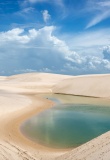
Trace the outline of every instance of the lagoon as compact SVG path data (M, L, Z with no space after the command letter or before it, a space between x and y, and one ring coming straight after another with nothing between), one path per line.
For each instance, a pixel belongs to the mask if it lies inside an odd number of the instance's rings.
M61 95L45 95L45 97L55 102L56 103L53 107L42 112L32 117L27 120L21 125L21 129L22 133L30 139L38 143L47 147L61 149L65 149L74 148L79 146L104 133L110 130L110 101L108 101L104 99L92 98L75 96Z

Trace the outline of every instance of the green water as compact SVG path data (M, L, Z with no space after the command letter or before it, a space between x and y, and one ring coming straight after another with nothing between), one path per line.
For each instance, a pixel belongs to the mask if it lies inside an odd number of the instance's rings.
M105 105L85 104L81 104L81 100L79 104L70 104L72 103L67 104L65 103L63 104L58 101L58 97L56 100L54 96L53 95L52 100L57 102L57 105L47 110L40 113L36 116L34 116L23 123L21 127L22 132L29 138L34 141L45 146L55 148L63 148L61 149L67 148L76 147L100 135L110 130L110 107Z

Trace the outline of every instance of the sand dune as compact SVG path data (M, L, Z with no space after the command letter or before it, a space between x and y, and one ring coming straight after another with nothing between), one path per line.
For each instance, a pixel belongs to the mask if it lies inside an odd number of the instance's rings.
M3 81L7 79L8 78L4 76L0 76L0 81Z
M89 142L75 149L56 158L55 160L109 160L110 158L110 132L106 132L108 133L102 135L97 138L96 138Z
M92 75L88 76L78 76L61 81L58 85L57 83L55 87L54 85L53 92L56 93L61 93L66 94L79 95L86 96L101 97L110 98L110 84L109 86L110 80L110 75Z
M11 76L4 78L6 77L1 77L1 79L5 79L5 80L0 81L1 85L1 89L6 90L8 90L12 92L22 93L26 92L24 93L45 93L52 92L52 90L51 90L54 85L58 83L64 79L66 79L72 76L60 75L55 74L39 73L28 73L26 74L22 74Z
M0 91L0 117L4 115L5 114L9 113L10 112L18 111L20 109L24 107L24 108L30 104L31 102L31 100L30 100L26 97L22 95L15 94L7 92Z
M22 135L19 129L20 124L26 119L31 116L40 112L52 106L54 103L37 95L40 93L58 93L80 95L97 97L110 98L110 84L109 86L110 79L110 75L100 75L78 76L73 76L75 77L70 76L53 74L43 73L29 73L27 74L23 74L6 77L0 76L0 160L59 160L101 160L101 159L105 160L109 160L110 154L110 131L93 140L73 150L69 151L59 151L51 149L46 148L35 143L29 140Z

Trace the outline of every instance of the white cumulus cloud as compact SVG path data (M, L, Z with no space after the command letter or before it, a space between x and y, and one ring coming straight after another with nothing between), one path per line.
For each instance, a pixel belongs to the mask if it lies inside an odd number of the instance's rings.
M110 60L110 45L106 46L103 48L103 51L104 59Z
M28 35L22 35L22 34L24 31L24 29L16 28L11 30L10 30L6 32L1 32L0 35L1 38L0 39L1 43L5 42L3 43L9 42L13 42L26 43L30 40L29 39Z
M50 72L66 74L77 74L98 73L106 73L110 71L110 60L104 57L104 58L99 57L88 54L88 55L83 56L75 51L70 49L70 48L65 41L61 39L54 35L54 30L57 28L54 26L46 26L37 30L35 29L31 29L27 31L23 29L17 28L10 30L6 32L0 32L0 70L5 72L0 72L2 76L2 74L13 74L22 72L35 71L46 72Z

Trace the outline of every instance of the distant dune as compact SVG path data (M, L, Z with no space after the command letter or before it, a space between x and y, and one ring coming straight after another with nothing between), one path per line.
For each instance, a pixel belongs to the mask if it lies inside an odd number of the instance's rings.
M0 76L0 160L59 160L110 160L110 131L93 140L75 149L68 151L59 151L46 148L35 143L31 141L22 135L19 129L22 122L33 115L38 113L52 106L53 102L43 98L38 93L52 93L77 95L97 97L107 98L107 101L109 101L110 95L110 75L96 75L76 76L60 75L56 74L42 73L28 73L26 74L22 74L6 77Z
M75 76L72 78L66 79L55 85L53 89L51 90L55 93L69 94L74 95L88 96L97 97L101 97L110 98L110 75L87 75L85 76Z
M63 80L66 79L70 78L72 76L62 75L55 74L43 73L27 73L25 74L14 75L12 76L6 77L2 77L0 78L1 82L1 90L3 87L3 90L8 90L12 92L22 93L26 92L24 93L51 93L52 91L53 86Z

